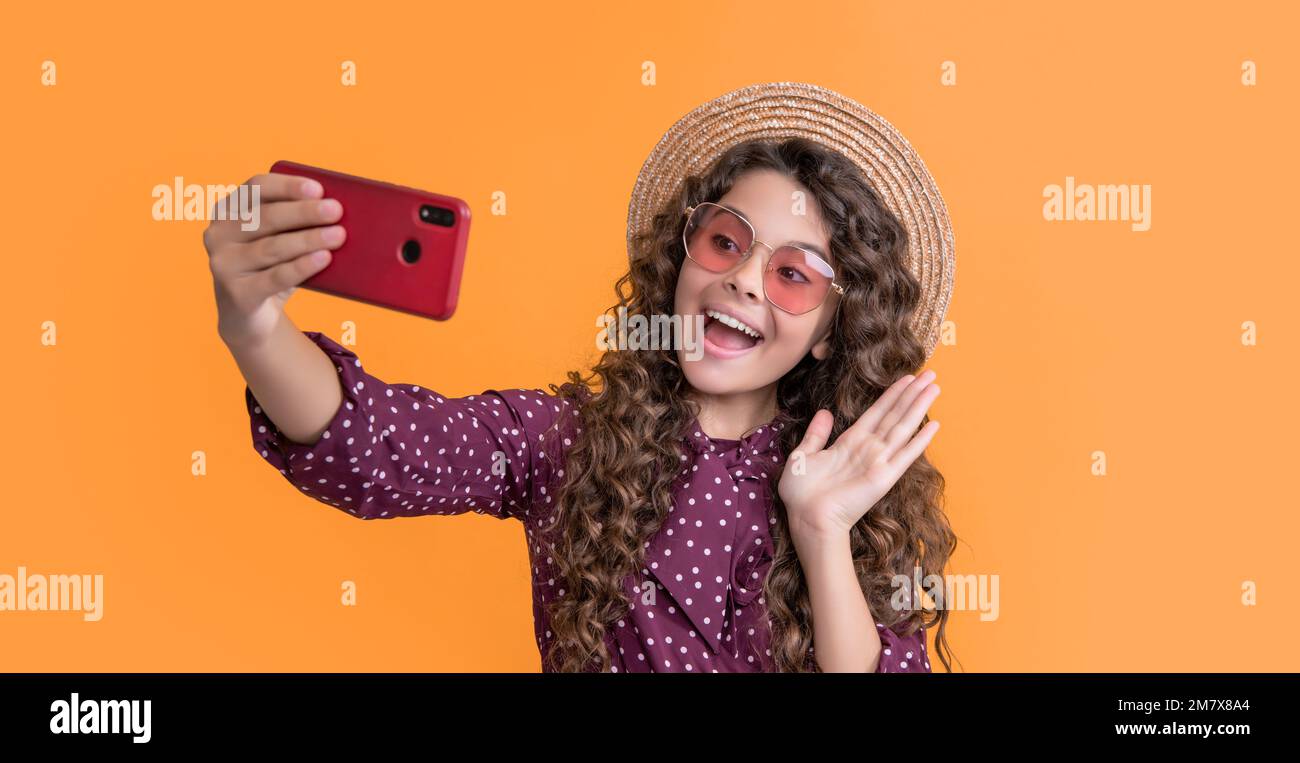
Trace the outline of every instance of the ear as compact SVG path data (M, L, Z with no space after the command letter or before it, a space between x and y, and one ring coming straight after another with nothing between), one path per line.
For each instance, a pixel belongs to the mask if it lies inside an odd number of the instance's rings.
M825 359L829 354L833 326L828 325L824 334L811 348L811 353L816 360L821 361Z

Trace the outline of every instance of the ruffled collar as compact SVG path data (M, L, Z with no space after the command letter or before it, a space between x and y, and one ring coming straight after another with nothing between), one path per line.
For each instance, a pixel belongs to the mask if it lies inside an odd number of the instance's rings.
M735 450L748 451L753 455L767 453L776 448L781 430L789 424L779 416L768 423L755 427L738 439L713 438L703 433L698 418L692 419L682 439L698 454Z

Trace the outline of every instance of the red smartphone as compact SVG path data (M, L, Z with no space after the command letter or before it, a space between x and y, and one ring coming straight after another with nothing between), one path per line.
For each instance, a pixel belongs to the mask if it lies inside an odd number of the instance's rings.
M283 160L275 162L269 171L316 179L324 188L324 198L338 199L344 211L338 223L345 228L346 238L342 246L333 250L330 264L300 285L305 288L437 320L448 320L456 308L470 224L470 207L460 199Z

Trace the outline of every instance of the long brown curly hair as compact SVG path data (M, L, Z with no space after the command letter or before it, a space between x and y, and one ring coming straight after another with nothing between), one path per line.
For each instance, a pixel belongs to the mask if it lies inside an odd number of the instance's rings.
M691 176L630 247L630 268L614 285L618 303L630 315L672 315L677 278L685 256L682 238L685 207L722 198L744 172L760 168L780 171L816 198L832 236L829 247L837 272L849 286L834 320L830 353L822 362L807 355L777 383L778 407L784 425L779 445L786 455L796 447L814 413L822 407L835 414L831 443L901 376L919 371L926 355L908 322L921 293L919 283L906 267L907 231L881 200L857 166L842 155L801 137L777 142L750 140L728 149L702 176ZM608 627L630 610L621 584L644 563L645 547L667 517L683 450L681 437L698 412L673 349L614 349L606 351L586 377L575 370L551 391L575 404L555 507L546 531L564 592L547 608L554 637L545 659L554 671L609 671L612 661L604 642ZM949 673L951 650L946 640L947 609L896 609L890 603L896 573L913 580L914 565L922 568L922 577L941 573L957 542L942 508L944 477L921 455L880 502L851 529L851 550L861 587L876 619L905 636L937 622L936 651ZM763 584L772 628L771 651L775 671L814 671L811 601L776 487L780 474L773 474L770 494L777 503L772 534L773 561Z

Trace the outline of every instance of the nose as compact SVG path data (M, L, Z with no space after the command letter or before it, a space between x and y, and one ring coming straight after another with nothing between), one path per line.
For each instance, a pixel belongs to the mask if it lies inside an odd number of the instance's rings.
M767 253L759 249L760 245L766 247L762 242L755 242L750 255L735 269L725 277L723 282L725 288L743 302L758 304L764 300L762 282Z

